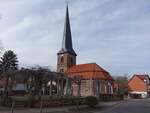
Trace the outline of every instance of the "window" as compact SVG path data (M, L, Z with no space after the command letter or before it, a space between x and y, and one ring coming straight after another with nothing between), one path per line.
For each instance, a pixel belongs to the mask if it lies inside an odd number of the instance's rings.
M73 64L73 58L69 56L68 57L68 62L70 68Z
M60 72L64 72L64 69L60 69Z
M64 57L61 57L61 63L64 63Z
M71 66L73 64L73 60L71 56L70 58L70 60Z

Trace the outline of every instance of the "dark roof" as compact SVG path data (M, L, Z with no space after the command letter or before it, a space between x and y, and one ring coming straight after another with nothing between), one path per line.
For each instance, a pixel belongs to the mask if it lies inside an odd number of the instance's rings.
M68 6L67 4L66 11L66 15L65 20L64 31L63 36L62 47L60 51L59 50L58 54L69 53L75 55L76 55L75 51L73 50L72 41L71 29L70 24L69 15Z

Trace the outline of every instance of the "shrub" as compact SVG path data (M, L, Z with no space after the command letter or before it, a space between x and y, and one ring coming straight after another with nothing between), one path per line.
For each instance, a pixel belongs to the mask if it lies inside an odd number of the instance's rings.
M92 96L89 96L85 98L85 103L90 107L95 107L98 103L98 99L96 97Z

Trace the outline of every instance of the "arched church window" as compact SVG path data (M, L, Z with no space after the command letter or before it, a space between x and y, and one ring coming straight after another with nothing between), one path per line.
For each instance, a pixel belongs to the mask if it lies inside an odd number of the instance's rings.
M73 58L70 56L69 55L67 59L69 67L71 67L73 64Z
M70 57L70 63L73 64L73 59L74 58Z
M61 57L61 63L64 63L64 57Z

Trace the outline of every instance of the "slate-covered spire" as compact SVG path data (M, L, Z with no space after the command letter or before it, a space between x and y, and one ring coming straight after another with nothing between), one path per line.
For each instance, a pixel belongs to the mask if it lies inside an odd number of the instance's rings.
M68 53L72 54L76 56L76 54L74 50L73 51L72 40L71 29L70 25L69 12L68 7L68 3L66 9L66 14L64 28L63 39L62 43L62 47L60 51L59 50L58 54Z

